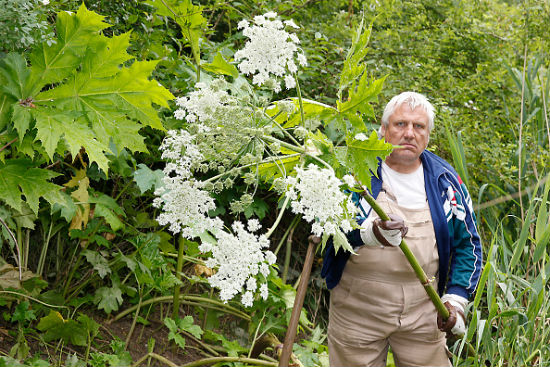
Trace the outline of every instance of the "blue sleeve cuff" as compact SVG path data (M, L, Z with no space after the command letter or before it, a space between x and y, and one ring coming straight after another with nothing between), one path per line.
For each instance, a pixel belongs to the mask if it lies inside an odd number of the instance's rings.
M452 285L453 286L449 286L446 291L447 294L455 294L465 298L468 299L470 298L470 294L468 292L465 288L460 286Z

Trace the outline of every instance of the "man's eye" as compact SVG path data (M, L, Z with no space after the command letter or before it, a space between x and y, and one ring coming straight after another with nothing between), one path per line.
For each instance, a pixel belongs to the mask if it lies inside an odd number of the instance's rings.
M424 125L420 124L415 124L415 128L420 129L424 129Z

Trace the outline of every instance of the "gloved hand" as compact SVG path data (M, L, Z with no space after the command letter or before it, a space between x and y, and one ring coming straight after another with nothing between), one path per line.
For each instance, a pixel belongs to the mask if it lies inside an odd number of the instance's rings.
M405 225L403 219L397 215L393 214L389 214L390 220L384 221L379 218L368 218L361 224L360 235L365 245L374 247L395 246L399 246L402 240L402 237L406 235L408 229Z
M441 299L448 311L449 311L450 316L445 322L439 313L437 319L438 328L442 331L446 332L448 338L452 336L463 336L466 332L465 318L464 311L465 307L468 303L468 299L455 294L445 294Z

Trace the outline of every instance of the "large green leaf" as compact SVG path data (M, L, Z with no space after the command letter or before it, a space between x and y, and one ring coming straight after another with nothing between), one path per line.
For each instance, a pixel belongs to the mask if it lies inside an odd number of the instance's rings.
M0 164L0 199L4 201L13 208L21 212L22 210L23 194L25 198L24 201L28 204L34 214L38 213L39 200L41 197L47 200L52 205L56 203L64 205L65 201L60 192L61 187L48 181L60 174L44 169L36 168L30 160L20 159L17 160L9 160L4 164Z
M0 86L0 93L5 93L17 99L21 100L28 97L28 79L30 74L26 64L24 57L16 53L11 53L0 60L0 81L2 82Z
M349 134L346 139L347 147L338 147L337 155L341 163L349 169L363 185L370 189L371 185L371 178L372 174L377 172L379 158L383 160L391 153L393 146L378 138L377 133L373 131L367 140L362 138L356 139L360 136Z
M130 37L129 33L111 37L103 36L100 31L109 26L100 15L87 10L83 4L76 13L62 12L58 14L56 27L57 35L56 43L50 45L43 43L31 53L31 68L22 56L15 54L7 55L0 63L0 126L12 122L21 142L32 132L36 148L19 152L34 156L34 152L43 148L52 161L56 153L63 154L66 147L73 157L82 152L87 153L90 163L96 162L103 171L108 171L108 155L113 143L117 151L127 150L145 152L147 149L139 130L146 125L161 130L165 129L157 113L158 106L168 107L168 101L175 98L170 92L150 77L158 61L138 61L127 63L133 57L127 53Z
M80 66L82 57L86 52L91 40L102 30L110 25L102 21L104 17L86 9L83 3L76 14L65 12L60 12L57 17L57 21L56 25L57 35L56 43L50 45L43 43L31 53L31 84L33 87L32 95L36 94L47 84L61 81L68 76Z
M387 76L375 80L369 77L367 73L364 73L360 78L358 83L354 82L352 84L349 91L349 99L345 102L337 101L338 111L345 114L354 114L361 113L373 118L375 117L373 108L369 102L373 102L377 100L378 95L381 91L384 82Z

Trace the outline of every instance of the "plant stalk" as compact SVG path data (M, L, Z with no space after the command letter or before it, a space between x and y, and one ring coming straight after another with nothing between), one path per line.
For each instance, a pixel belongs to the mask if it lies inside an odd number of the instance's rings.
M185 242L184 238L180 236L178 243L178 256L176 268L176 277L181 283L181 274L183 266L184 246ZM181 288L181 284L179 284L174 287L173 304L172 319L177 319L179 316L179 301Z

